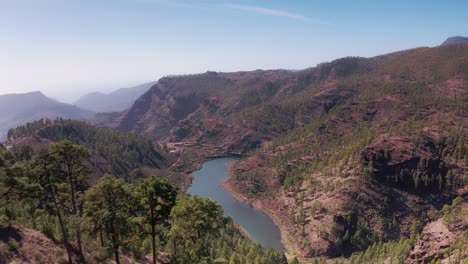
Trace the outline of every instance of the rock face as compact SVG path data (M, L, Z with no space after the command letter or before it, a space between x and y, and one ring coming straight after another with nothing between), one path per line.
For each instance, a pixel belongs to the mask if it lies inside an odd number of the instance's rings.
M408 263L431 263L435 260L439 260L443 263L458 263L456 259L461 260L468 258L468 252L459 252L455 244L460 243L466 244L466 233L464 238L463 232L468 226L468 218L465 211L465 215L463 221L463 225L453 229L448 228L443 218L428 224L424 227L417 242L408 259ZM468 204L464 203L464 210L468 210Z
M412 252L410 258L413 262L420 263L425 263L429 260L443 259L445 251L451 244L455 238L455 234L452 233L443 222L443 219L440 219L427 225L423 230L421 234L418 242Z
M450 37L441 44L444 45L448 45L457 44L465 42L468 42L468 37L456 36L454 37Z

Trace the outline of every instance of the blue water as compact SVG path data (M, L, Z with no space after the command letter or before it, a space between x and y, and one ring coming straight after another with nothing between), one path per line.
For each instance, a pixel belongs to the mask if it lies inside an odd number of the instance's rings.
M278 228L273 222L269 216L247 204L239 202L229 193L224 190L221 186L221 182L229 176L227 169L227 165L231 162L236 161L236 158L220 158L205 162L200 170L193 172L194 179L192 185L188 191L189 194L212 198L220 203L224 210L225 215L232 217L233 221L245 229L251 236L254 240L265 248L284 250L281 240L280 232Z

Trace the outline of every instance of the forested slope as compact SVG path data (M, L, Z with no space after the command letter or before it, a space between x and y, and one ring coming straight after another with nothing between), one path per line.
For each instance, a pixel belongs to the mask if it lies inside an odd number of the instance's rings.
M68 141L62 141L51 145L30 159L23 160L17 157L0 145L0 263L35 263L109 263L112 259L117 263L157 263L194 263L253 263L266 264L271 263L288 264L283 252L263 249L257 244L250 242L234 225L231 219L224 217L222 207L212 200L198 197L192 197L178 193L178 188L164 179L153 176L128 182L121 178L106 174L90 185L87 175L89 168L86 163L87 151L83 146L73 144Z
M304 256L337 256L365 249L374 243L410 237L416 226L422 226L440 217L440 209L455 197L460 196L466 200L468 131L467 122L468 106L467 87L468 73L468 45L456 45L429 49L416 49L364 60L351 59L358 65L348 64L354 73L337 80L333 89L350 92L350 96L339 100L327 110L317 115L305 115L311 120L307 124L292 129L270 141L241 161L232 170L235 176L229 181L236 190L249 198L256 206L269 212L283 227L283 233L289 237L290 247ZM311 103L305 93L294 101L289 101L295 120L304 120L304 110L293 106ZM269 114L259 118L260 110L248 112L249 118L264 124L263 119L274 118L268 123L281 124L281 120Z
M228 184L257 207L269 213L280 226L289 243L288 248L303 257L332 257L364 250L378 241L391 241L410 237L412 231L440 217L442 207L458 196L466 200L468 121L468 43L462 43L431 48L419 48L368 58L347 57L300 71L262 71L227 73L208 72L204 74L163 78L135 103L131 109L114 119L108 125L121 130L139 133L168 142L185 153L189 160L206 156L242 154L246 157L232 168L233 177Z
M87 160L88 164L92 167L92 178L96 179L102 174L107 173L129 179L133 179L153 175L165 177L170 179L175 183L185 187L188 183L188 177L174 172L167 169L177 160L176 156L168 152L165 147L141 136L111 130L103 128L98 128L85 122L79 121L58 119L56 120L42 119L10 130L8 133L8 140L7 145L16 155L20 155L26 146L30 146L32 156L41 149L63 140L67 140L75 144L81 145L87 148L90 154Z

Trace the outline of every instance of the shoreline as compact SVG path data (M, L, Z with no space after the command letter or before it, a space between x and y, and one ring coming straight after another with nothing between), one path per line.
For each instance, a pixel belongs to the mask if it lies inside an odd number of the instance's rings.
M242 194L234 190L234 189L229 183L229 179L231 179L233 174L232 169L232 163L227 165L228 177L222 180L221 185L222 189L231 195L237 200L242 203L247 204L253 207L257 210L266 214L273 222L278 228L280 232L281 238L281 242L283 245L285 254L290 254L294 251L294 247L288 241L289 233L280 223L282 222L275 215L261 205L261 199L256 199L248 198ZM215 156L207 156L202 159L198 159L194 161L190 169L184 171L185 174L191 177L190 183L187 188L186 193L191 186L193 178L192 179L191 173L201 169L204 163L210 160L219 158L232 157L238 157L238 155L217 155ZM247 236L249 240L253 241L250 233L240 226L241 225L235 224L239 229L243 233Z
M230 178L230 176L222 181L220 185L221 185L222 189L229 193L232 196L237 200L242 203L244 203L253 206L250 200L246 197L240 193L236 192L228 182Z
M256 243L251 234L245 229L240 225L236 223L234 223L234 226L239 229L240 232L242 236L243 236L250 241L254 243Z
M290 254L294 252L294 247L287 241L287 237L289 237L289 232L280 224L280 220L272 213L261 205L261 200L259 199L247 198L242 194L234 190L234 188L230 185L228 181L232 176L232 172L231 167L232 166L228 165L228 171L229 177L223 180L221 184L222 188L240 202L250 205L257 210L266 214L273 222L278 228L280 232L281 238L281 242L283 245L285 253Z

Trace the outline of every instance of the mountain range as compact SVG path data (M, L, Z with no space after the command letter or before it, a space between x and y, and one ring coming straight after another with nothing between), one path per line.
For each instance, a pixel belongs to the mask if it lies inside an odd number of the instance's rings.
M141 90L141 95L128 108L100 114L89 123L66 120L34 122L11 131L6 147L14 152L27 143L36 149L64 140L86 146L93 153L87 161L99 174L112 173L131 181L136 169L140 178L153 174L164 176L185 190L191 179L189 173L202 166L203 162L214 157L236 156L240 159L229 166L230 177L222 186L238 199L268 214L279 227L286 250L306 263L325 259L343 263L429 263L436 260L446 263L467 258L468 199L468 43L465 38L453 37L436 47L410 49L368 58L346 57L298 71L282 70L265 70L230 72L215 72L165 77ZM20 102L43 105L51 104L43 94L33 93L33 99L25 99L0 110L22 113ZM211 252L223 251L216 241L209 238ZM96 107L99 101L89 100L88 108Z
M31 121L37 120L43 118L47 118L54 119L59 117L69 119L74 119L81 120L90 118L95 114L91 111L82 109L75 106L59 102L50 98L39 92L30 92L32 93L18 94L12 94L0 95L0 122L0 139L5 139L7 135L8 130Z
M133 103L137 99L151 87L156 83L154 82L151 82L143 84L130 88L122 88L108 94L97 92L91 93L83 96L77 100L74 104L79 107L85 109L95 112L119 112L130 108Z
M428 225L442 216L441 208L457 196L466 197L466 162L468 135L467 119L468 113L468 43L450 40L443 45L432 48L417 48L369 58L347 57L299 71L276 70L226 73L215 72L162 78L128 110L108 118L98 124L122 131L142 134L182 151L194 161L202 161L212 156L243 155L243 159L232 166L232 177L225 186L243 200L268 213L280 227L288 250L306 258L315 257L334 257L364 250L374 243L411 237L412 228ZM413 262L430 260L435 252L413 252ZM459 239L463 229L453 228L450 236Z

